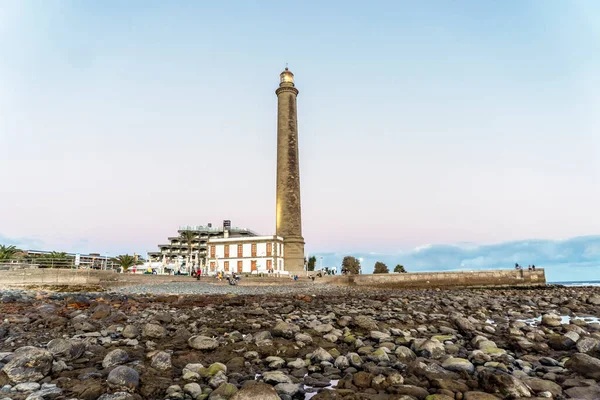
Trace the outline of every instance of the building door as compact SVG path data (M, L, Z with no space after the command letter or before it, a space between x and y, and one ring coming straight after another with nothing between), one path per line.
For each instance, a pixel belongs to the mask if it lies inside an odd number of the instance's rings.
M216 262L212 261L210 263L210 271L213 272L215 271L215 263Z
M251 271L256 271L257 269L257 262L256 260L252 260L251 263Z
M242 272L243 266L243 260L242 262L241 260L237 262L237 273L242 273L243 271Z
M272 261L273 260L269 259L267 261L267 270L271 270L272 268Z
M224 270L225 272L229 272L229 261L224 261Z

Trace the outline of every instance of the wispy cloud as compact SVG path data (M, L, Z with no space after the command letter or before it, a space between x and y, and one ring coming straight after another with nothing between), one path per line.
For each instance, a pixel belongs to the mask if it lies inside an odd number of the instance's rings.
M376 261L382 261L392 268L397 264L403 264L410 272L498 269L513 269L515 262L525 266L534 264L538 267L546 268L548 281L600 279L600 235L579 237L563 240L533 240L513 241L489 245L461 244L451 245L429 245L419 246L410 251L384 254L358 253L352 254L330 253L316 254L320 263L323 256L323 266L340 266L344 255L352 255L363 260L363 271L370 274ZM573 271L577 271L577 276L573 275Z

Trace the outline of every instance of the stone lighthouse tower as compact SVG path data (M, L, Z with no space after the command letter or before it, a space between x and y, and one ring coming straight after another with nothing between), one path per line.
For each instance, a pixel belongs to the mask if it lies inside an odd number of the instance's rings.
M304 271L304 240L302 236L300 191L299 161L296 99L299 91L295 88L293 73L286 68L280 75L280 84L276 92L278 99L277 144L277 188L276 211L276 235L284 238L284 262L286 270L295 273Z

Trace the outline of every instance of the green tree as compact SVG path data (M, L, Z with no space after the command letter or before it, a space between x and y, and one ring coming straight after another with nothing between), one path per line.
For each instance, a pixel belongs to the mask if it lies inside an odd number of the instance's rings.
M11 245L5 246L7 245L0 245L0 260L8 260L16 257L20 250L15 247L16 246Z
M316 264L317 260L315 256L311 256L308 260L307 269L309 271L314 271Z
M135 265L139 265L143 263L142 262L138 260L133 256L131 256L127 254L123 255L120 255L114 258L112 261L121 267L122 267L124 271L126 271L131 267Z
M394 272L397 273L407 273L403 265L398 264L394 269Z
M361 267L360 262L359 260L352 256L345 256L342 262L342 271L346 271L347 273L354 274L359 274L360 272Z
M389 270L386 264L383 263L378 261L378 262L375 263L374 270L373 274L378 274L389 273Z
M181 232L181 239L186 241L188 248L188 257L186 265L187 265L188 270L188 272L191 264L191 261L192 243L196 236L196 232L190 230L186 230Z

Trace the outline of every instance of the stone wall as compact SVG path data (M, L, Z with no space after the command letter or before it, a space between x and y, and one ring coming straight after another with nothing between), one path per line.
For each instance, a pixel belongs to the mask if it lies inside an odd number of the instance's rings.
M498 270L447 272L431 272L423 273L356 275L327 277L326 281L331 284L383 288L439 288L472 287L482 286L491 287L516 286L542 286L546 284L545 272L542 268L535 271L521 270Z

